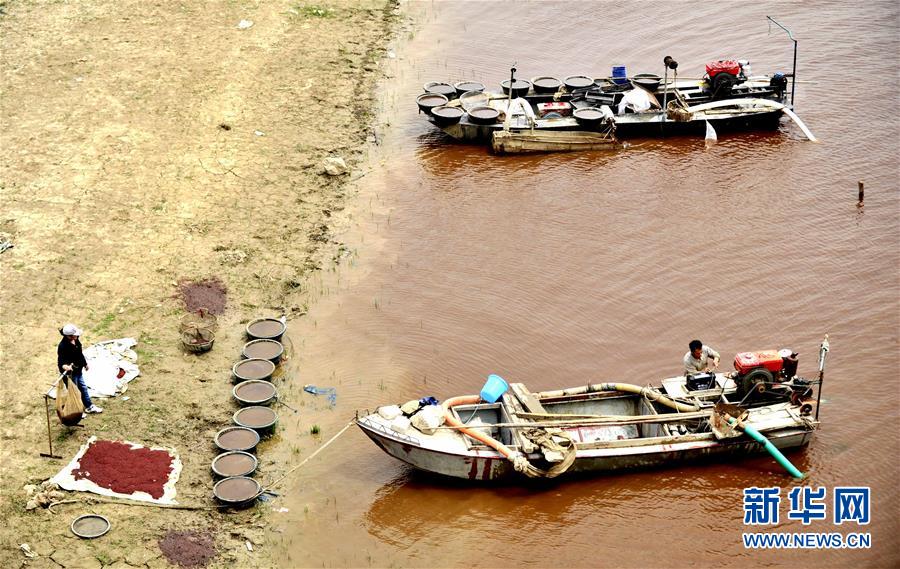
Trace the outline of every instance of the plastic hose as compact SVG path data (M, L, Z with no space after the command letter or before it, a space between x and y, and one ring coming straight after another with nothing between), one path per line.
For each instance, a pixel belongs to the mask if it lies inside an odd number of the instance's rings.
M493 437L467 427L452 415L450 408L457 405L476 404L482 401L480 395L456 396L446 400L442 404L446 424L457 428L466 435L481 442L499 452L506 458L512 462L516 471L524 473L531 477L545 477L546 473L530 464L525 456L520 453L514 451Z
M727 417L728 422L733 426L739 426L749 436L756 441L762 444L772 457L794 477L798 479L803 479L804 475L763 435L753 427L745 423L737 421L731 417Z

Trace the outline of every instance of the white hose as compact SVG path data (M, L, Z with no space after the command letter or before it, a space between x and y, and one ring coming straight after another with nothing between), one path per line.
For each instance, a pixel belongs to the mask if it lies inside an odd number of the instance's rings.
M783 111L788 116L794 121L808 139L812 142L819 142L799 117L791 110L787 108L784 104L765 99L726 99L728 100L715 101L686 108L688 112L694 113L719 108L735 106L761 106Z

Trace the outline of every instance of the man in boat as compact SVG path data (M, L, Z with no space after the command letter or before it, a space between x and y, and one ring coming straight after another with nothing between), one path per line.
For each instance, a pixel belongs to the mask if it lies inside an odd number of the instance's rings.
M685 375L693 375L714 370L718 367L720 359L720 354L710 347L705 345L700 340L694 339L689 344L689 350L685 355L683 359Z

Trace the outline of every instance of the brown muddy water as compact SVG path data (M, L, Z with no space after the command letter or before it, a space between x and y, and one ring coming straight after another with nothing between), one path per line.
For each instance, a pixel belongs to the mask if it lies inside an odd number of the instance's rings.
M807 525L786 518L790 480L768 456L521 487L474 486L422 475L383 453L354 427L290 478L280 503L291 511L273 514L284 567L756 567L896 566L900 559L898 474L900 199L898 195L898 8L896 3L547 3L415 3L407 6L420 23L385 62L390 77L383 87L382 128L343 240L351 252L341 269L322 275L309 316L290 322L290 335L297 348L285 381L337 387L337 406L301 392L291 402L304 407L282 429L284 459L294 465L344 426L356 410L431 395L440 398L478 392L490 372L524 383L534 391L612 380L644 384L677 374L689 340L698 337L722 353L725 367L738 351L790 347L800 353L800 374L815 376L817 346L826 332L831 338L819 435L808 449L788 455L815 487L871 486L873 519L868 526L835 526L830 505L826 519ZM453 144L416 112L415 98L426 81L480 81L496 90L515 61L521 77L610 74L611 64L626 64L629 73L662 73L662 57L674 56L682 76L698 76L707 61L725 57L750 58L755 73L790 70L793 46L783 32L766 24L769 14L791 27L800 45L796 110L822 142L813 145L785 121L778 131L721 136L708 150L701 137L634 141L621 152L500 158L481 147ZM752 486L782 486L781 524L764 532L871 532L871 549L821 551L744 549L742 490ZM857 181L866 183L865 208L856 208Z

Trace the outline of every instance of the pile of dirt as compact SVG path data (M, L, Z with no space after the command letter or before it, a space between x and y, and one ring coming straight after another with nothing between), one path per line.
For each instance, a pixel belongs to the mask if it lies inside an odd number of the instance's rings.
M192 530L184 531L177 531L173 530L166 533L159 541L159 548L171 564L183 567L202 567L208 564L217 554L215 544L211 533Z
M189 313L204 309L213 314L223 314L226 304L227 290L223 282L216 277L209 279L194 281L183 279L179 281L178 289L186 308Z

